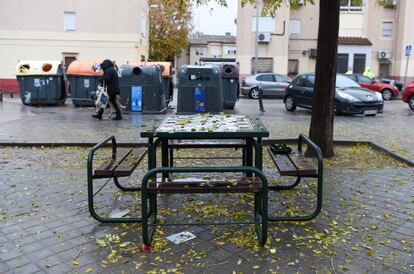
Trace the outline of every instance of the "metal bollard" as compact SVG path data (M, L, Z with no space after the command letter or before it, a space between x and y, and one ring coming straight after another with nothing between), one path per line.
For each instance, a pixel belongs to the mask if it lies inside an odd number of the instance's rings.
M10 98L14 98L13 90L8 91L10 92Z
M0 92L0 102L3 102L3 93L1 89Z

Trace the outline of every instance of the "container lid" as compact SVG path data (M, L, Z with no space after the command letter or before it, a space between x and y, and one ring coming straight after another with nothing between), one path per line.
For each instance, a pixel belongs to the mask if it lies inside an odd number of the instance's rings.
M56 75L60 73L59 68L61 65L61 61L55 60L53 61L19 61L16 67L16 75L22 76L23 75Z
M127 61L128 66L129 65L136 66L141 66L158 65L162 67L163 67L162 74L162 76L171 76L171 68L172 66L170 62L141 62L131 61Z
M67 74L70 75L82 75L99 76L103 75L103 71L101 70L96 71L94 70L94 66L98 65L99 67L100 62L96 61L88 61L76 60L71 63L67 69Z

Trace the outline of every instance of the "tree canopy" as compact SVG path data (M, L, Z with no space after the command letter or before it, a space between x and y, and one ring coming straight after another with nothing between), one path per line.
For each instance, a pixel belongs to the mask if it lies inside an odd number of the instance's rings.
M149 18L150 23L149 30L149 38L150 42L149 57L151 60L158 61L170 61L174 59L174 56L179 56L184 48L188 46L188 39L191 28L192 17L191 10L191 2L180 0L168 0L164 1L160 0L149 0L150 7Z

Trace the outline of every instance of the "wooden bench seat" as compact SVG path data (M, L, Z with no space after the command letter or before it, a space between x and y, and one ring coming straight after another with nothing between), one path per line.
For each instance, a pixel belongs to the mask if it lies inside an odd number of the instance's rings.
M186 139L182 140L171 140L168 147L177 149L182 148L243 148L246 146L246 142L244 140L236 139L199 139L201 140L195 139Z
M101 164L98 168L94 170L94 177L100 178L119 177L126 177L130 176L138 165L143 159L146 154L147 150L146 148L133 148L135 149L127 148L117 148L116 153L109 159Z
M208 180L202 180L193 178L185 179L177 179L172 181L160 182L148 182L148 192L153 194L158 193L259 193L262 189L262 183L260 179L248 177L242 177L235 179L227 179L226 181Z
M268 151L278 171L281 176L309 177L318 177L318 172L316 168L312 164L308 158L304 157L302 153L301 153L296 149L292 149L292 152L287 154L277 154L273 152L269 147Z

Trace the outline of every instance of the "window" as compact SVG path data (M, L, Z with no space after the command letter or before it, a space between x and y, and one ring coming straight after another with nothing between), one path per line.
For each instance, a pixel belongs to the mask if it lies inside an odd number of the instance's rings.
M296 84L298 86L307 87L311 87L313 86L311 82L310 82L308 78L312 76L307 77L305 76L298 76L300 77L296 78L296 82L293 84Z
M340 0L340 7L341 11L345 11L349 12L354 11L362 11L362 0Z
M273 72L273 58L260 57L257 61L257 73L262 73ZM252 58L251 61L251 73L254 73L255 62L255 58Z
M352 80L356 82L357 82L356 76L354 75L347 75L347 77L348 77Z
M381 37L384 38L392 38L393 26L393 22L387 22L383 21L381 25Z
M236 55L236 47L232 46L227 46L226 48L225 46L225 51L227 55Z
M269 74L263 74L265 75L261 75L257 77L258 82L259 81L268 82L275 82L273 75Z
M140 17L141 32L142 36L145 36L146 34L146 18L143 16Z
M301 22L298 20L291 20L290 23L290 36L292 37L296 37L300 36L300 32Z
M308 87L313 87L315 83L315 76L313 75L309 75L307 78L307 83L306 83Z
M74 12L64 12L64 31L76 31L76 13Z
M371 79L365 76L361 75L359 75L358 78L358 82L371 83L372 81Z
M204 53L204 52L203 48L195 48L195 55L203 55Z
M359 74L363 74L365 69L366 63L366 55L364 54L354 54L353 71L353 73Z
M276 79L277 82L286 83L290 83L290 79L281 75L275 75Z
M341 53L337 55L337 73L346 73L348 70L348 65L349 55L347 54L341 54Z
M211 47L211 54L213 58L221 58L222 56L221 52L221 48L217 47L213 47L212 49Z
M298 73L298 69L299 61L296 59L289 59L288 62L288 75L297 75Z
M275 24L274 17L267 16L265 17L259 17L259 32L266 32L271 33L275 31ZM256 17L255 15L252 19L252 31L255 32L256 32Z

